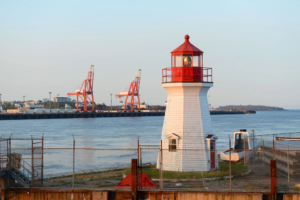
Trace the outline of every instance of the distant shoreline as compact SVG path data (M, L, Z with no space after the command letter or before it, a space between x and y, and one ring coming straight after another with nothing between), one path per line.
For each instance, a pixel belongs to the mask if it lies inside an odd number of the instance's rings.
M266 106L260 105L227 105L225 106L220 106L215 110L232 111L244 110L247 111L251 110L258 111L283 111L286 109L279 107Z

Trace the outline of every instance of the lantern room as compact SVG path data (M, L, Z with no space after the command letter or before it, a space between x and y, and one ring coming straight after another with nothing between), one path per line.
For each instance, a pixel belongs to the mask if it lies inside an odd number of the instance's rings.
M171 68L164 68L162 71L162 83L171 82L212 82L212 68L203 68L203 51L202 51L189 42L189 35L185 35L184 39L185 39L184 43L171 52Z

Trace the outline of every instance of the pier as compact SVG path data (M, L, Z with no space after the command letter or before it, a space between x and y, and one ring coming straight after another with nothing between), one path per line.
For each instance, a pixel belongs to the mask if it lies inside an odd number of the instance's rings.
M75 118L89 118L110 117L132 117L153 116L164 116L166 112L162 111L153 111L149 112L98 112L100 113L95 112L91 112L71 113L10 113L0 114L0 120L16 120L35 119L54 119ZM257 112L253 111L210 111L211 116L212 115L231 114L247 114L251 113L254 114Z
M103 112L99 113L93 112L87 113L81 112L83 113L38 113L34 114L28 113L5 114L0 114L0 120L14 120L35 119L53 119L74 118L89 118L110 117L131 117L152 116L164 116L164 112L162 111L157 111L153 112Z

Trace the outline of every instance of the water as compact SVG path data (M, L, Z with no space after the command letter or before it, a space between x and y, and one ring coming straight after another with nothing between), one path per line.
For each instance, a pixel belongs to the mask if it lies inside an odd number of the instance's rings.
M0 121L0 134L4 138L8 138L13 133L12 138L20 138L41 137L44 133L44 148L59 148L56 150L45 150L45 154L44 158L45 166L44 170L46 175L58 173L71 173L72 169L72 150L59 149L73 146L73 134L76 141L76 148L124 149L132 148L136 148L138 136L141 144L159 144L164 116L156 116L154 117L134 117L112 118L64 119L16 120ZM232 138L234 132L240 129L255 130L255 134L260 135L293 132L300 132L300 110L296 111L259 111L255 114L233 115L211 115L214 134L218 136L217 149L223 149L228 148L228 140L229 136ZM112 150L108 151L102 150L76 150L76 171L93 170L124 166L130 164L130 159L136 157L136 152L128 150ZM144 160L148 160L151 162L156 162L157 151L145 151ZM30 147L30 141L17 142L12 141L13 148ZM23 156L31 152L22 151Z

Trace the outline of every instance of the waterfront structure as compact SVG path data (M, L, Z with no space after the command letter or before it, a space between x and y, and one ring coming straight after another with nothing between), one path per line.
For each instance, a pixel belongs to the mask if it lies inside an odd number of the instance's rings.
M161 137L163 153L163 170L176 171L207 171L218 168L218 159L216 153L216 141L218 138L213 134L207 96L208 89L213 86L212 69L203 67L203 52L188 41L190 36L186 35L184 43L171 52L171 68L164 68L162 71L162 87L166 89L168 96L165 115ZM159 168L159 161L160 157L158 156L157 168Z
M42 102L47 102L51 101L47 98L44 98L43 100L42 98Z
M37 105L36 105L28 102L24 103L24 107L23 105L24 109L44 109L44 105Z
M54 97L53 100L53 102L71 102L71 98L69 97Z

